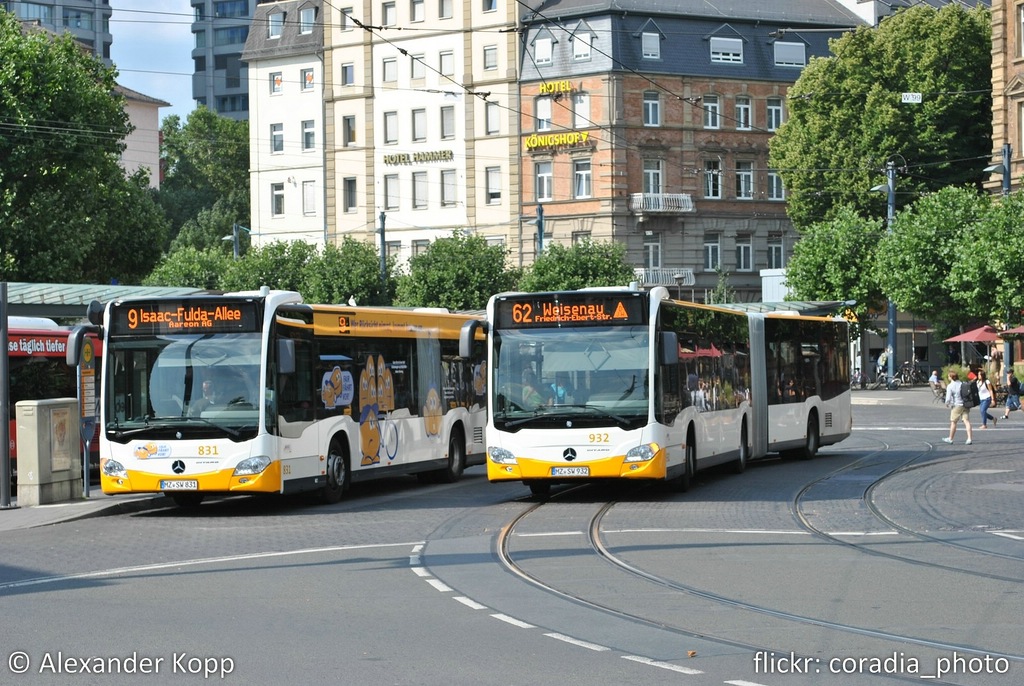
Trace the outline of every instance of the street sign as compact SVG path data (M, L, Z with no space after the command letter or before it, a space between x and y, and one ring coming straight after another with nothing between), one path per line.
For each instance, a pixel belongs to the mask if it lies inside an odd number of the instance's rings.
M913 92L906 92L902 94L902 103L909 103L920 104L922 101L922 94Z

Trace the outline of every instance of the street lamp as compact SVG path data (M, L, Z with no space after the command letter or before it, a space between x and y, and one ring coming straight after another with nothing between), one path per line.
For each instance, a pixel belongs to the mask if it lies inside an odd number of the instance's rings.
M1010 165L1012 154L1012 146L1008 143L1004 143L1002 150L1002 160L1000 164L988 166L984 168L985 172L989 173L1002 172L1002 195L1007 197L1010 193L1011 181L1011 174Z
M233 223L232 229L232 233L233 234L221 237L223 241L232 241L233 245L233 257L235 260L239 259L240 254L239 245L239 230L243 230L252 235L252 230L237 223Z
M887 233L892 234L895 209L895 183L896 169L895 162L890 159L886 164L887 184L873 187L871 191L887 191ZM888 364L887 374L890 381L895 375L896 341L896 306L891 297L888 301L888 310L887 314L888 322L887 344Z

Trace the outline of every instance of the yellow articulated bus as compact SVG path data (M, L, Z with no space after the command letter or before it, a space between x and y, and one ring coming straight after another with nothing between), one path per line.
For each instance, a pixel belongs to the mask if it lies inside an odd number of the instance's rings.
M777 451L812 458L820 446L840 442L852 431L848 322L840 317L805 316L794 312L765 312L736 305L715 306L673 301L663 286L647 291L608 288L561 292L500 294L491 298L487 309L489 390L487 437L487 473L490 481L523 481L538 497L547 494L552 484L604 479L673 480L686 489L697 470L726 462L743 472L749 460ZM463 343L467 351L475 347L478 321L465 325Z
M90 320L103 331L99 445L102 489L106 494L164 492L181 505L198 505L205 495L318 492L326 502L337 502L352 483L406 474L444 481L457 481L467 465L483 463L486 398L483 371L483 334L466 356L459 356L459 330L473 317L444 311L305 304L297 292L263 291L169 298L127 299L90 307Z

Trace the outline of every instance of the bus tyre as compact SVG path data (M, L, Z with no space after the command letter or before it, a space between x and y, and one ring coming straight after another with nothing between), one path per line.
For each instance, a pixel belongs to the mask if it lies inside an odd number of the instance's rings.
M181 508L193 509L198 507L204 498L204 494L193 492L186 492L182 493L171 493L169 494L176 505Z
M530 489L531 493L538 501L546 498L549 496L551 488L551 483L547 481L527 481L526 484Z
M800 459L808 460L815 457L820 446L820 441L818 421L817 415L812 412L808 419L806 439L804 448L799 453Z
M677 481L678 490L682 492L688 491L692 485L693 479L696 473L696 450L694 441L691 434L688 438L684 453L684 459L683 472Z
M466 454L465 443L462 436L462 432L458 429L454 429L451 434L449 439L448 456L448 466L438 473L439 481L443 483L453 483L459 481L465 468L466 458Z
M333 438L330 444L327 459L326 482L320 493L320 498L323 503L332 504L340 501L349 485L349 468L348 455L344 445L339 439Z
M748 440L747 425L744 423L741 434L738 458L732 464L732 471L736 474L741 474L745 471L750 454L750 448Z

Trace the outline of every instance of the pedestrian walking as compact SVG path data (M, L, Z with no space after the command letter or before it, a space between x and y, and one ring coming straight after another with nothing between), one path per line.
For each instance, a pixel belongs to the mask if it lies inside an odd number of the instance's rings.
M997 420L988 411L992 404L995 398L995 390L992 384L988 379L987 374L984 370L980 370L975 381L978 390L978 394L980 401L980 411L982 423L981 429L987 429L990 420L995 428Z
M1012 367L1007 369L1007 395L1004 414L1004 419L1008 418L1011 411L1016 410L1021 410L1020 395L1020 382L1014 373Z
M966 405L964 395L960 394L965 382L959 381L957 372L951 370L948 375L949 379L946 390L946 404L950 409L950 425L948 437L942 439L946 443L952 443L955 437L958 422L963 421L967 437L965 444L970 446L973 441L973 432L969 414L969 393L966 394L968 399Z

